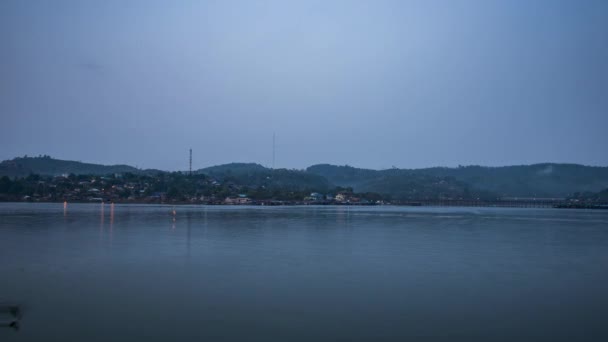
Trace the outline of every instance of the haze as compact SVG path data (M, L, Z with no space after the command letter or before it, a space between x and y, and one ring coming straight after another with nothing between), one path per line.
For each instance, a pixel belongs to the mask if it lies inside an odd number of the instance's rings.
M272 164L272 135L276 133L276 167L301 168L317 163L346 164L370 168L523 164L541 162L568 162L607 166L608 126L608 1L212 1L5 1L0 2L0 160L25 155L48 154L57 158L109 164L119 163L169 170L185 170L188 165L188 148L194 149L193 168L238 161Z

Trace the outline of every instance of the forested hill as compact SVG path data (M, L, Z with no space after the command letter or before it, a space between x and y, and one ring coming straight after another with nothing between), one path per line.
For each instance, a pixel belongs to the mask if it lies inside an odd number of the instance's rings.
M127 172L136 173L141 172L137 168L126 165L103 165L55 159L48 156L30 157L25 156L3 161L0 164L0 176L21 177L31 174L48 175L55 176L65 174L80 174L103 175L115 173L123 173Z
M306 171L325 177L332 183L342 186L351 186L358 191L366 191L370 188L384 187L388 188L404 179L422 177L446 177L467 184L470 188L493 193L501 197L566 197L576 192L595 192L608 188L608 167L596 167L573 164L565 164L546 163L530 165L495 167L469 166L454 168L439 167L422 169L399 169L377 170L363 169L346 166L337 166L325 164L310 166Z
M468 166L455 168L438 167L422 169L399 169L375 170L325 164L315 165L305 170L270 169L258 164L250 163L234 163L198 169L195 173L207 175L223 182L228 182L247 187L291 191L330 191L336 187L350 187L357 192L366 192L390 195L394 199L457 198L540 197L560 198L572 196L576 193L595 193L608 188L608 167L595 167L572 164L560 164L550 163L529 165L496 167ZM54 159L47 156L14 158L0 163L0 176L23 177L33 174L54 176L63 174L90 175L105 175L117 173L129 173L155 175L164 171L156 170L142 170L126 165L103 165Z
M302 191L306 190L326 192L332 188L332 186L325 177L301 170L275 169L270 169L258 164L252 163L231 163L222 165L214 166L198 170L196 173L206 174L215 178L223 182L229 182L254 188L260 188L272 190L297 191Z
M268 169L263 166L259 164L253 163L228 163L230 164L225 164L213 166L197 170L196 173L200 173L209 175L218 176L229 174L237 175L254 173L267 171Z
M306 170L268 169L259 164L245 163L233 163L206 168L196 171L216 178L224 182L228 181L255 188L291 190L300 191L306 189L322 192L331 191L337 186L352 187L359 193L376 193L395 200L415 200L448 198L471 199L495 199L496 195L486 191L480 191L471 187L464 182L458 181L450 177L416 174L405 174L387 175L379 178L369 177L379 171L349 168L350 171L360 172L367 180L364 185L345 182L335 181L338 177L334 174L330 175L320 174Z

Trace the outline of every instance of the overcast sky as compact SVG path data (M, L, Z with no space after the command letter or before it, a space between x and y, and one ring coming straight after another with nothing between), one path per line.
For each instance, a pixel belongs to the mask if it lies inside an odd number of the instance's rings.
M0 5L0 160L25 155L47 154L57 158L110 164L123 163L145 168L184 170L188 168L188 148L194 150L194 169L227 162L272 163L272 134L276 132L276 167L301 168L317 163L346 164L370 168L523 164L549 161L608 166L608 1L514 1L352 1L23 1L1 0Z

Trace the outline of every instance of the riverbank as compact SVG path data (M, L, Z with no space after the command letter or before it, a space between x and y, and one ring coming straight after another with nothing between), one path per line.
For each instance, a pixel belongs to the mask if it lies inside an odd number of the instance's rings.
M455 200L435 200L405 201L356 203L350 202L328 201L290 201L268 200L255 200L245 203L226 203L223 201L156 201L146 200L134 201L130 200L116 201L104 201L100 200L90 201L57 201L29 200L17 201L13 200L11 201L0 201L6 203L96 203L119 204L140 204L163 205L200 205L223 206L309 206L313 205L328 206L332 205L339 206L381 206L385 205L398 206L443 207L493 207L516 208L545 208L568 209L608 209L608 204L575 203L571 203L563 201L520 201L507 200L485 201Z

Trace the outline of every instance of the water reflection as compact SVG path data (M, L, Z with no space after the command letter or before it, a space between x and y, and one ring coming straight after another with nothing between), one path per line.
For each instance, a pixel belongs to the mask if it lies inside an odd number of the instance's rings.
M336 208L335 217L335 221L341 226L347 226L350 220L350 206L340 206Z
M103 201L101 204L100 211L100 221L99 236L99 240L102 241L104 229L104 213L105 209Z
M175 231L176 227L176 211L174 206L171 213L172 215L172 225L171 230L174 231Z
M190 215L187 215L186 219L187 225L187 255L188 259L190 257L191 245L191 219Z
M115 204L112 202L110 206L110 241L112 241L113 236L113 232L114 214L114 208Z

